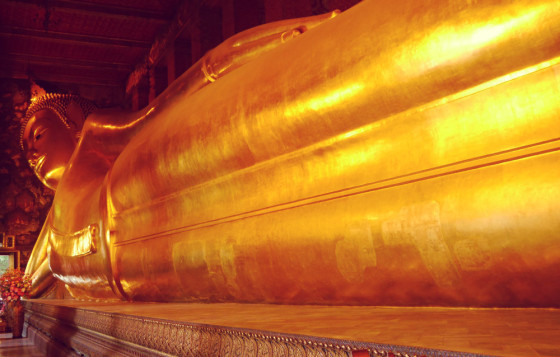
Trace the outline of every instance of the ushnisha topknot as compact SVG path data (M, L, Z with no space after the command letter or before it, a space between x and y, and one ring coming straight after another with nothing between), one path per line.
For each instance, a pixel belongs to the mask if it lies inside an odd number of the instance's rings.
M77 129L71 127L67 112L69 105L73 102L79 105L82 111L83 118L87 118L87 116L97 109L96 105L91 101L77 95L67 94L49 93L33 100L28 109L21 125L19 141L21 149L24 150L23 141L23 137L26 126L31 117L37 112L44 109L51 109L66 127L75 131L79 136L80 125L76 125Z

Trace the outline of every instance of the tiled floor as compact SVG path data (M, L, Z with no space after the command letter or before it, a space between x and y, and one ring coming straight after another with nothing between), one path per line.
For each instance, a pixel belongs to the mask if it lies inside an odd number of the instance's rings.
M5 357L44 357L45 355L38 350L31 342L30 340L26 338L12 339L11 333L2 333L0 336L0 356Z
M504 309L383 307L321 306L296 306L253 304L149 303L107 302L88 302L68 300L35 300L42 303L71 306L85 309L181 321L278 332L385 344L410 346L503 356L560 356L560 309Z

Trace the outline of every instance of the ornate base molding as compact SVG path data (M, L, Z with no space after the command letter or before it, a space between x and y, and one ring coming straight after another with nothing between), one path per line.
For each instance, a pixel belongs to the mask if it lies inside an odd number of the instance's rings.
M241 356L354 357L380 356L388 357L453 356L479 356L474 354L400 346L331 339L300 335L294 335L263 331L182 322L96 311L73 307L44 304L33 301L25 301L27 331L28 335L38 341L37 346L45 352L54 347L60 350L56 355L115 356L206 356L210 357L229 356Z

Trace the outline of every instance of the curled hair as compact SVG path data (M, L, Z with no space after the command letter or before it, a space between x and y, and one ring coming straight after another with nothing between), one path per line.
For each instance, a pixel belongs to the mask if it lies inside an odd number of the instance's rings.
M68 94L47 94L32 101L21 124L20 135L19 140L21 149L24 150L23 141L23 135L28 122L34 114L41 110L46 109L52 110L64 125L71 130L72 130L79 134L79 130L75 130L70 126L70 122L67 111L70 103L74 102L80 106L84 119L97 108L94 103L80 96Z

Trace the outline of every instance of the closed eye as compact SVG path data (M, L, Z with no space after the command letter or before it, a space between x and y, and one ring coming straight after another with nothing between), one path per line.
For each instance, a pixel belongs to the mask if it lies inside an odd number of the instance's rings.
M43 136L47 129L45 128L40 128L36 130L35 129L34 136L34 140L35 142L39 140Z

